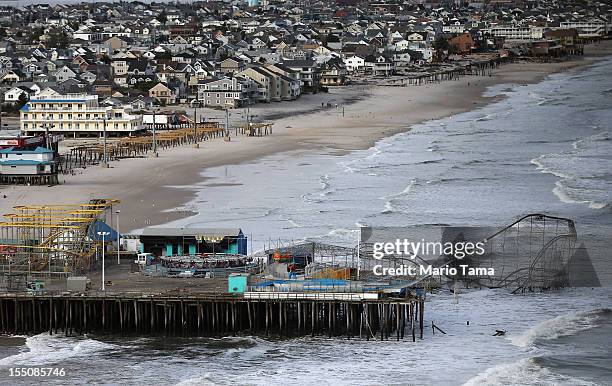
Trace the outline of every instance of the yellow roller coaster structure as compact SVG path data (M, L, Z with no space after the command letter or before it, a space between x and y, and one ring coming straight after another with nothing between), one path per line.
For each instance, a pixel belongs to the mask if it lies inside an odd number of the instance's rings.
M92 199L88 203L61 205L30 205L14 206L14 213L4 215L4 221L0 222L0 274L60 275L65 276L87 272L91 269L96 253L101 250L101 243L95 233L95 225L97 221L105 221L108 214L112 212L112 206L118 204L119 200L109 199Z

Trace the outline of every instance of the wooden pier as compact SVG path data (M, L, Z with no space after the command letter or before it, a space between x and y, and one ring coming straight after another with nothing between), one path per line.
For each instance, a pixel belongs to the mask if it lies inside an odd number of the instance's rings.
M111 294L96 293L51 295L47 294L33 295L25 293L0 293L0 331L5 334L37 334L42 333L72 335L80 335L88 333L145 336L155 335L178 336L206 336L248 334L271 335L287 337L304 336L320 336L388 340L415 339L423 337L424 302L422 298L389 298L372 300L346 297L336 297L326 294L313 298L302 298L298 295L264 299L247 297L242 295L186 294L175 295Z

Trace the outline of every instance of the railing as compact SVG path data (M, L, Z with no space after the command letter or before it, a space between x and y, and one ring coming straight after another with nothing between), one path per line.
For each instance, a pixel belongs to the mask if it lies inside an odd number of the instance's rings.
M93 100L97 100L99 96L95 95L91 95L82 93L83 94L68 94L58 95L40 96L36 96L32 97L31 101L35 102L41 100L69 100L74 99Z
M306 300L329 301L343 300L346 301L377 300L381 297L378 293L304 293L270 292L245 292L243 295L245 299L268 300Z

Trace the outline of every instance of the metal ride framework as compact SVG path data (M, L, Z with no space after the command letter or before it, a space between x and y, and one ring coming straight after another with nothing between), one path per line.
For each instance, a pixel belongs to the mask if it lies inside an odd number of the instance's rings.
M6 220L0 223L0 275L24 274L45 276L46 275L61 275L65 276L82 273L91 269L95 256L101 245L95 234L94 224L99 220L105 220L107 213L112 212L112 206L120 202L116 199L92 199L88 203L61 205L26 205L13 207L14 213L4 215Z
M495 275L491 277L483 277L476 280L479 285L490 287L504 287L515 288L513 292L560 288L569 285L569 277L570 273L568 267L574 252L577 236L574 220L541 214L531 214L524 216L485 239L487 246L487 253L481 258L476 259L475 265L481 267L490 267L495 269Z
M426 261L417 255L415 258L393 257L380 261L372 259L372 245L361 243L360 248L361 280L382 280L372 275L372 267L378 263L393 268L412 265L418 266L430 264L435 267L458 267L462 264L480 268L493 268L494 275L465 276L461 274L454 276L441 276L425 275L407 276L402 279L384 277L394 289L426 286L430 287L445 282L462 281L471 286L494 288L511 288L515 292L552 289L564 287L569 284L569 273L568 266L575 249L577 235L574 220L541 214L528 214L484 238L480 239L485 245L485 253L481 256L476 255L470 258L458 259L453 256L443 256L431 261Z

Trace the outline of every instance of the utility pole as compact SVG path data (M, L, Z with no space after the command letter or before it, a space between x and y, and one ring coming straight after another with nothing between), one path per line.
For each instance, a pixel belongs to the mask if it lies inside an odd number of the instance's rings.
M156 157L158 156L157 152L156 135L156 111L154 106L153 109L153 121L152 140L152 152L151 157Z
M105 291L105 236L109 235L110 233L111 232L99 231L98 230L97 234L102 237L102 287L102 291Z
M225 128L226 136L229 136L229 112L227 106L225 108Z
M47 149L50 149L49 127L49 125L51 124L47 123L44 123L43 126L45 129L45 145ZM47 114L47 119L49 122L52 121L52 117L51 114Z
M102 167L104 168L108 168L108 163L107 146L107 142L106 121L106 116L104 116L103 121L103 160Z
M45 130L45 145L48 150L50 148L49 131L49 126L48 124L44 124Z
M119 217L120 211L118 208L116 211L116 223L117 243L117 265L120 265L120 243L121 235L119 229Z
M196 103L194 107L194 135L197 136L197 109L199 101L198 99L197 92L196 95ZM194 140L195 141L196 141L195 137Z

